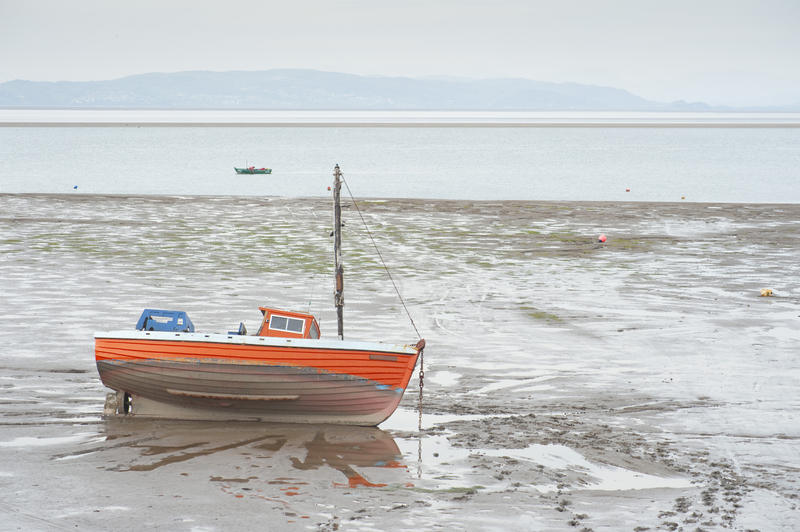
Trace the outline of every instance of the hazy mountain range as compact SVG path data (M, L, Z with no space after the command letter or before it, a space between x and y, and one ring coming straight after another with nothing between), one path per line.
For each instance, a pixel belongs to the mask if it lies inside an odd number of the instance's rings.
M310 70L268 70L219 72L197 71L140 74L107 81L61 81L51 82L16 80L0 84L0 107L8 108L225 109L250 109L297 110L301 109L386 110L517 110L644 111L729 111L735 109L711 106L701 102L678 102L664 103L649 101L622 89L573 83L557 83L518 79L427 79L365 76ZM779 111L800 110L800 105L792 108L746 109Z

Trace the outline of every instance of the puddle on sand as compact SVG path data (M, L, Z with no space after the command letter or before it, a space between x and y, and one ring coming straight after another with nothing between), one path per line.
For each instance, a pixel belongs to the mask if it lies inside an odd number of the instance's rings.
M679 476L663 476L590 461L583 455L570 447L554 444L533 444L523 448L472 449L450 445L446 435L424 436L421 441L410 438L397 439L409 465L416 488L437 491L476 490L495 492L506 491L512 487L516 490L531 490L539 493L586 490L611 491L626 491L671 488L682 489L691 488L690 479ZM528 469L532 474L515 475ZM516 473L512 479L511 470Z
M0 441L0 447L11 448L25 448L38 447L59 446L68 444L81 443L97 435L94 433L82 433L69 436L55 437L18 437L11 440L4 441Z
M587 474L586 484L579 489L611 491L641 490L645 489L674 488L678 489L692 487L689 479L682 477L662 477L614 466L601 464L589 461L584 456L573 449L563 445L553 444L544 445L538 444L532 444L525 448L519 449L496 449L479 451L480 455L526 460L556 470L573 470ZM540 491L555 491L558 486L552 486L535 486Z
M348 487L367 486L385 486L388 482L403 483L402 471L406 469L401 452L389 433L376 428L321 425L191 422L177 422L110 418L104 424L105 442L91 450L83 449L77 454L98 453L110 464L105 469L122 472L140 472L176 470L184 466L186 471L218 471L209 477L211 481L224 484L249 483L270 485L276 478L288 479L291 484L319 484L318 470L328 470L326 481ZM374 483L367 477L376 470L400 470L400 477ZM249 474L241 475L242 467ZM61 460L70 455L60 455Z
M529 489L541 492L580 490L617 491L669 488L681 489L692 487L689 479L679 476L660 475L592 461L568 446L556 444L532 444L519 448L471 448L452 445L448 438L449 433L413 435L419 419L418 412L400 409L381 428L400 430L403 437L394 437L402 452L415 488L438 490L479 489L493 491L501 491L509 488L512 483L516 489ZM456 415L422 414L422 431L456 421L463 422L512 417L509 415ZM503 468L504 463L511 469L532 469L541 474L526 477L529 482L523 485L510 479L498 478L492 467ZM551 479L563 477L566 471L572 474L571 486L559 485Z
M410 410L403 408L398 408L390 418L385 421L380 425L380 429L389 431L407 433L416 433L420 426L420 420L419 411ZM436 425L458 420L467 421L482 419L501 417L507 417L504 415L485 415L477 414L473 415L465 414L436 414L423 411L421 419L421 427L423 430L428 429Z

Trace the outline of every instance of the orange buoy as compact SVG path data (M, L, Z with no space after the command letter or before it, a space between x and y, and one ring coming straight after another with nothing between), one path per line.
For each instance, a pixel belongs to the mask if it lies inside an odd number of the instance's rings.
M626 190L626 192L630 192L630 188L626 188L625 192Z

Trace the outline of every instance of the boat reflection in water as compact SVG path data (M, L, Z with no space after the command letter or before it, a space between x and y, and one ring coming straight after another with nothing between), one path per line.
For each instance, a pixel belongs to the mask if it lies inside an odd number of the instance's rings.
M110 417L105 422L106 441L101 452L108 459L108 452L116 455L109 469L125 472L152 472L181 464L177 470L185 477L193 471L210 476L210 481L222 483L224 491L231 491L235 486L242 487L252 495L272 491L277 483L283 495L298 495L304 485L325 483L323 487L379 487L407 481L407 468L397 444L388 433L376 428L334 425L194 422Z

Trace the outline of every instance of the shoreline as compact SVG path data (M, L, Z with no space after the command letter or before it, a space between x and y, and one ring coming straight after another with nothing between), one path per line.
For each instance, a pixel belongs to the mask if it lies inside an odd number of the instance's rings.
M616 205L629 205L638 207L650 205L657 206L675 206L679 205L704 206L746 206L750 205L762 207L791 207L800 205L800 202L749 202L699 201L685 200L679 201L627 200L623 201L601 200L556 200L538 199L534 200L518 199L468 199L405 197L365 197L356 198L357 202L380 203L392 201L411 202L419 202L458 203L484 205L498 204L509 205L523 204L538 205L588 205L593 206ZM242 201L250 201L257 199L270 201L277 200L293 201L298 200L306 200L313 201L330 199L328 195L308 196L254 195L186 194L165 194L159 193L145 194L111 193L61 192L0 192L0 198L7 196L51 197L61 199L68 197L79 199L115 198L170 200L184 199L199 200L214 198Z
M737 129L741 128L754 129L793 129L800 128L800 122L711 122L706 123L658 122L478 122L436 121L416 122L340 121L292 122L280 121L238 122L137 122L130 121L108 122L74 121L49 121L45 122L27 121L0 121L0 127L138 127L173 127L177 128L200 127L243 128L251 127L302 128L350 127L355 128L641 128L645 129L658 128L690 128Z
M689 112L581 111L525 111L521 110L477 111L419 110L302 110L118 109L18 109L0 108L0 127L264 127L323 128L327 127L418 128L432 127L437 128L800 128L800 113L739 112L717 113Z

